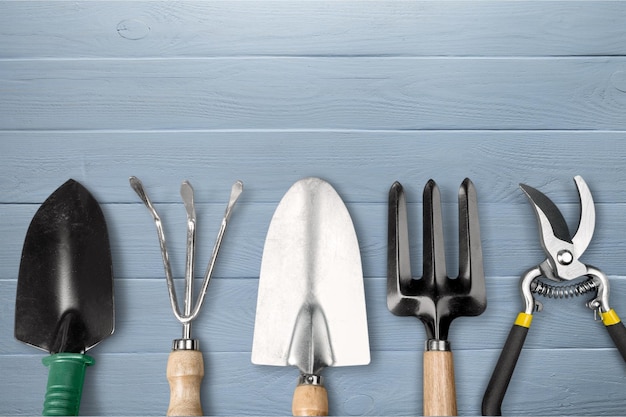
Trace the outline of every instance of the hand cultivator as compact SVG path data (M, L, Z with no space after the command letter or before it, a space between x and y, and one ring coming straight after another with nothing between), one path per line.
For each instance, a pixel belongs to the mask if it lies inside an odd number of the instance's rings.
M532 187L522 184L521 187L529 199L537 217L540 234L540 240L547 257L543 262L527 271L521 278L521 290L525 308L518 316L510 332L485 393L482 406L482 415L501 415L501 405L533 318L534 310L541 311L543 305L533 297L533 293L553 298L565 298L579 296L595 290L597 295L587 303L588 307L598 313L622 356L626 361L626 329L615 312L609 305L609 282L607 276L599 269L583 263L579 259L591 241L595 224L595 209L590 191L582 177L576 175L575 180L579 192L581 207L580 221L576 233L572 237L561 213L554 203L542 193ZM554 286L543 279L558 283L581 279L585 277L582 282Z
M129 180L131 186L141 199L150 212L156 224L172 309L176 318L183 326L182 338L174 340L167 366L167 377L171 388L170 401L167 416L198 416L203 414L200 399L200 387L204 372L204 363L198 340L191 337L191 323L198 315L204 300L220 246L233 208L243 189L242 181L236 181L232 188L230 198L218 234L211 258L207 267L200 294L192 308L193 296L194 264L196 232L196 217L193 190L189 182L184 181L181 186L181 194L187 214L187 248L185 282L184 312L181 314L177 298L161 220L138 178L132 176Z
M473 183L465 178L459 191L459 276L455 279L447 278L440 196L438 188L434 181L430 180L424 189L423 216L424 227L423 242L423 256L424 260L423 275L422 279L413 279L410 269L406 200L402 185L398 182L393 184L389 193L388 279L387 284L387 302L390 312L400 316L416 316L425 324L427 338L423 361L423 387L424 415L457 415L453 360L448 339L448 331L452 320L459 316L478 316L486 309L486 297L476 193Z

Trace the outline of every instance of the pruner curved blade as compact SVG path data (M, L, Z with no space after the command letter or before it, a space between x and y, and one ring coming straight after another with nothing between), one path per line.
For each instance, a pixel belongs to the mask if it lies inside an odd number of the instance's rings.
M579 260L591 241L595 225L595 211L593 199L590 190L581 176L575 176L574 180L578 189L581 208L578 228L573 238L562 214L555 204L546 196L534 188L521 183L520 186L529 199L536 215L540 233L540 240L543 248L547 255L547 259L540 264L541 271L548 278L556 281L571 280L586 274L588 267Z

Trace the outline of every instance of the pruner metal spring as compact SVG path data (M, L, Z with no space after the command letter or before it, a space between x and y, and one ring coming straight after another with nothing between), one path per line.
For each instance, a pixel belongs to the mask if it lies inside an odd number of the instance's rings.
M191 322L197 317L204 301L209 283L224 234L234 206L243 190L243 185L242 181L236 181L232 187L230 197L204 277L201 289L195 303L192 308L196 230L196 217L194 201L194 193L191 184L187 181L182 182L180 191L187 214L187 231L184 312L181 313L177 297L166 244L165 236L161 219L148 196L140 180L134 176L129 178L130 185L141 199L150 212L154 220L157 230L171 306L176 319L183 325L182 339L174 341L174 349L197 349L197 341L191 338Z
M562 285L553 285L543 281L539 277L531 283L531 292L548 298L572 298L580 296L592 291L597 290L600 286L600 282L593 278L588 278L582 282L574 284Z

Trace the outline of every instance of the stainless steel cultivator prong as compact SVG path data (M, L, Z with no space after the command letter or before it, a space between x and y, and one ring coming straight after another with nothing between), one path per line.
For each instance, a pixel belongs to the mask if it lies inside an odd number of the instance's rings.
M228 204L218 232L216 241L204 278L201 290L194 305L193 300L193 289L196 231L196 216L193 186L187 181L182 181L180 192L183 201L187 216L186 262L185 275L185 288L184 309L181 313L175 288L161 219L148 196L140 180L135 177L130 177L129 181L133 189L139 196L152 215L156 225L161 250L172 310L176 318L183 326L183 340L191 340L189 323L196 318L204 301L208 285L224 234L234 206L243 189L243 182L237 181L233 184Z
M398 181L392 185L389 195L389 212L387 304L391 312L400 316L416 316L424 323L427 337L424 359L424 415L457 415L452 353L447 338L451 321L458 316L473 316L481 314L486 308L485 279L482 264L482 248L479 225L476 192L472 182L465 178L459 191L459 275L455 280L447 277L441 201L439 189L433 180L429 180L424 189L423 202L423 276L417 280L411 277L406 199L402 186Z
M191 317L193 297L194 264L195 254L196 228L196 214L194 202L194 192L191 184L187 181L183 181L180 192L187 214L187 232L185 280L184 317ZM183 339L191 339L191 321L186 321L183 325ZM170 286L170 293L175 292L174 287Z
M204 300L213 270L222 241L235 204L243 191L243 181L236 181L232 186L229 201L225 210L213 249L211 257L206 269L202 286L197 302L191 314L194 318L198 314Z

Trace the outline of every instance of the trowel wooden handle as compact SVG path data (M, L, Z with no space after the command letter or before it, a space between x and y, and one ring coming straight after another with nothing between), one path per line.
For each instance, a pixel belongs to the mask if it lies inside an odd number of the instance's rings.
M170 388L170 401L166 416L203 416L200 397L200 388L204 373L204 366L202 354L199 350L175 350L170 353L168 360L166 373Z
M457 416L456 396L453 359L452 351L425 351L423 359L423 410L424 416Z
M294 391L292 406L292 410L293 416L328 416L328 398L326 389L323 385L303 384L299 384Z

